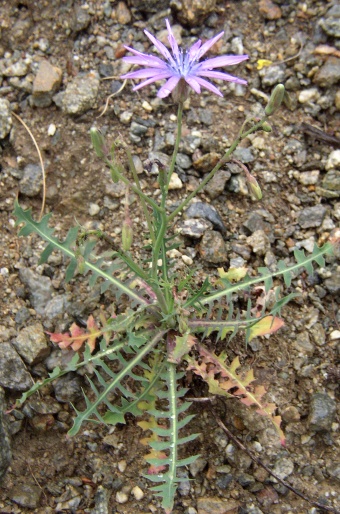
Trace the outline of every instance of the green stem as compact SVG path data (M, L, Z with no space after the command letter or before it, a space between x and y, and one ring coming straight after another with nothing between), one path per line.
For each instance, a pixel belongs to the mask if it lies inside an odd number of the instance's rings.
M182 121L183 107L183 103L180 102L178 105L177 120L177 130L176 139L170 166L166 179L166 187L167 191L168 189L172 174L174 170L177 156L181 138L182 130Z
M150 214L147 207L146 202L142 196L140 196L140 200L147 224L151 239L154 244L155 240L155 235L151 218ZM128 158L129 164L130 169L132 173L134 181L140 192L142 192L139 179L136 170L130 150L127 148L126 150Z
M118 178L120 180L125 184L129 186L135 193L139 195L140 198L145 200L152 208L158 211L162 210L161 209L159 205L153 200L143 193L137 186L132 183L114 167L112 163L106 158L105 157L105 162L113 171Z
M180 204L178 208L173 211L167 218L168 223L172 221L176 216L205 186L213 177L215 174L221 167L224 164L228 161L230 156L234 151L242 140L252 133L258 130L267 119L267 116L265 116L249 130L241 134L237 137L221 159L218 162L211 172L207 175L197 188Z

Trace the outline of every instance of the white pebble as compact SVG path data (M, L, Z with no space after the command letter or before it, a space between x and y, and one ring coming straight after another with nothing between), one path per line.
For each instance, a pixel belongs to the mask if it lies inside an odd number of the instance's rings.
M89 207L89 213L91 216L95 216L100 210L100 206L98 204L92 203L91 203Z
M145 100L142 104L142 108L148 112L152 112L153 109L151 105L146 101Z
M169 186L169 190L181 189L183 185L181 180L177 174L178 173L173 173L170 180Z
M128 500L128 495L126 493L119 491L118 491L115 498L117 502L117 503L122 504L127 502Z
M182 259L185 264L189 266L193 264L193 259L190 257L186 255L182 255Z
M55 135L56 131L56 125L52 123L48 126L48 136L52 136L51 137Z
M311 101L316 100L320 97L320 95L317 88L310 88L305 90L304 90L299 93L298 99L300 103L306 103Z
M120 116L120 122L124 124L129 124L133 115L133 113L128 111L124 111Z
M325 168L328 170L340 167L340 150L333 150L329 155Z
M340 339L340 330L335 330L330 333L330 340L336 340Z
M144 496L144 492L137 486L135 486L132 490L132 494L133 494L136 500L141 500Z
M127 466L127 462L124 460L122 460L118 462L118 468L120 472L124 472L125 471Z

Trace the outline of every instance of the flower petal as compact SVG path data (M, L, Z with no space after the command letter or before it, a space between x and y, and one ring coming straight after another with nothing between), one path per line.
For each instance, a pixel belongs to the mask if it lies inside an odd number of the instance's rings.
M160 89L157 94L158 97L163 98L167 97L173 90L177 85L181 78L182 77L176 76L171 76L167 81Z
M159 67L164 67L167 65L166 64L163 60L156 56L145 54L137 51L132 48L125 46L126 50L127 49L137 57L131 56L129 56L123 57L123 61L132 63L133 64L145 65ZM134 60L134 62L131 61Z
M201 46L201 40L198 40L195 44L191 46L188 52L189 59L190 61L194 61L196 58L197 53Z
M171 72L168 70L164 70L164 72L163 72L156 68L145 68L136 71L130 72L126 74L121 76L121 78L126 79L132 79L147 78L155 76L159 76L161 74Z
M133 88L133 92L134 91L138 90L143 87L159 80L160 80L171 77L171 72L163 72L142 82Z
M162 42L157 39L151 34L146 30L143 31L146 35L156 47L161 54L173 65L175 65L175 62L173 58L168 50Z
M197 60L201 58L220 38L224 35L224 31L223 31L217 35L213 38L204 43L203 45L197 53L196 58Z
M175 38L169 22L168 19L165 19L168 32L168 39L171 46L174 57L175 57L177 61L179 57L179 48L177 42Z
M200 85L199 84L196 79L196 77L189 76L185 78L185 80L194 91L199 94L201 91Z
M198 71L198 76L202 76L212 78L233 82L246 85L247 81L223 72L204 70L199 72Z
M215 94L219 96L223 97L223 95L214 85L207 81L201 78L196 76L195 79L201 86L209 90Z
M226 55L217 57L209 59L208 59L198 64L200 70L201 69L213 69L213 68L226 66L233 65L237 64L243 61L248 59L250 57L247 55Z

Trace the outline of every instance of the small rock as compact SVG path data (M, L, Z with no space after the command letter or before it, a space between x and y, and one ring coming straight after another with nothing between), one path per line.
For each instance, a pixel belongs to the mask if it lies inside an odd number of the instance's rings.
M299 212L297 220L301 228L320 227L325 217L327 210L324 206L320 205L315 206L306 208Z
M183 186L183 184L177 173L174 172L171 176L168 189L171 190L181 189Z
M85 74L80 74L76 77L68 84L62 100L62 108L65 113L72 115L80 115L86 112L94 106L98 94L100 82L98 73L94 71L91 71Z
M221 194L223 193L225 186L227 182L230 178L231 174L229 170L218 170L212 179L208 183L205 187L204 191L208 194L211 199L215 199Z
M328 171L335 168L336 169L340 169L340 150L334 150L329 154L325 167L326 170Z
M12 64L4 70L2 72L3 75L7 77L21 77L26 76L29 70L29 64L30 64L29 60L27 60L19 59L19 60Z
M252 149L250 147L244 148L246 147L239 147L234 151L233 156L234 157L239 160L243 163L249 163L254 161L255 159Z
M181 24L190 26L191 27L195 27L201 25L206 18L213 12L215 8L216 0L171 0L170 5L172 10L176 13L176 17Z
M10 107L10 103L6 99L2 98L0 98L0 139L4 139L9 133L11 129L12 125L12 120Z
M294 470L294 464L292 460L286 457L279 457L274 466L273 473L283 480L292 474ZM272 478L273 479L269 478L270 481L276 481L276 479L272 477Z
M54 390L55 396L58 402L65 403L74 403L78 401L83 397L82 390L82 380L80 376L70 372L56 380L52 384Z
M75 33L80 32L86 29L89 25L91 21L91 17L87 10L85 9L81 6L77 7L75 7L73 20L72 27Z
M29 164L25 166L24 171L23 178L19 181L19 187L20 193L29 197L33 197L39 194L42 186L42 171L40 165Z
M33 104L37 107L47 107L51 105L52 101L52 97L58 90L61 84L62 76L62 70L59 68L50 64L47 60L42 60L40 64L38 71L33 83L32 98Z
M224 234L227 232L222 219L214 207L206 203L200 202L193 202L185 212L185 218L203 218L209 221L213 224L214 230L217 230Z
M12 501L18 504L23 507L32 509L36 509L39 506L40 498L43 490L36 485L31 484L27 483L15 485L9 492L8 496Z
M319 178L320 172L319 170L314 170L310 171L302 172L297 172L296 176L294 173L294 177L302 184L307 186L309 185L313 185L317 183Z
M139 501L144 498L144 493L141 489L140 487L136 486L131 491L136 500Z
M220 159L220 155L214 152L209 152L211 153L206 154L201 157L200 157L193 162L193 167L198 171L202 173L206 173L211 171L218 162Z
M325 330L321 324L322 323L316 323L310 328L310 332L317 346L322 346L326 344L326 337Z
M127 503L128 499L128 495L124 492L120 491L118 491L115 498L117 503L122 504Z
M247 238L247 244L249 244L252 248L254 253L260 255L265 255L266 253L270 248L270 241L266 233L262 230L256 230L252 235Z
M191 158L187 155L183 153L178 153L176 159L176 163L181 169L185 170L189 169L192 165L192 163Z
M5 412L6 410L6 405L4 391L0 386L0 482L5 474L10 464L12 456L9 431L9 427L7 421Z
M328 292L332 294L336 295L340 293L340 268L333 270L331 277L326 279L324 282L324 285Z
M263 68L258 72L261 77L262 84L264 87L268 87L273 86L284 81L285 75L285 71L283 66L281 65L271 65L273 66Z
M0 344L0 386L16 391L27 391L33 384L31 376L27 371L24 363L21 358L10 343L5 342Z
M327 35L331 37L340 38L340 7L337 3L330 8L326 14L325 18L321 18L319 22L320 25Z
M317 432L324 431L329 431L331 430L336 410L336 404L332 398L328 394L324 393L317 393L312 396L310 404L310 413L308 417L308 421L310 430Z
M201 256L206 262L215 264L227 261L227 252L225 243L222 236L219 232L213 231L208 231L204 233L204 234L200 244L199 251Z
M337 83L340 79L340 59L335 57L329 57L328 59L316 73L313 78L314 83L321 87L329 87Z
M270 0L260 0L259 5L259 12L263 15L265 19L270 20L276 20L281 18L282 17L282 13L280 7L276 5Z
M94 216L98 214L100 210L100 206L98 204L94 203L90 203L89 208L89 214L90 216Z
M320 93L319 93L317 88L309 88L311 89L306 89L301 91L298 96L298 99L300 103L305 103L315 101L320 97Z
M20 280L26 285L29 290L31 304L38 313L42 315L45 313L45 308L47 303L51 298L53 289L51 280L49 277L40 275L36 272L28 268L23 268L19 270Z
M282 413L282 419L287 423L297 422L300 421L300 414L297 408L293 406L288 406Z
M340 171L336 170L330 170L324 177L322 183L322 187L327 190L332 192L337 193L337 196L340 196Z
M21 357L30 365L34 365L40 362L50 354L50 349L47 342L43 327L40 323L36 323L36 324L23 328L13 342L13 345Z
M189 469L192 476L195 477L200 473L203 471L206 466L208 461L205 459L201 457L198 457L194 462L189 465Z
M131 14L128 8L125 3L125 2L120 1L117 5L116 12L116 16L117 22L123 25L126 25L130 23L131 19Z
M224 499L217 497L199 497L197 500L197 508L198 514L235 514L239 511L240 503L234 500L230 499Z

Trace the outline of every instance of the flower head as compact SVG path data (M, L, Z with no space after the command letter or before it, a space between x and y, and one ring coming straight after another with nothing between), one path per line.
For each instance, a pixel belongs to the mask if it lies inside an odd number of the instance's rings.
M130 47L126 46L124 47L135 55L122 58L126 62L146 67L145 68L125 74L120 78L127 79L146 79L132 89L135 91L147 85L163 79L167 79L164 85L159 89L157 96L161 98L167 97L178 85L181 90L181 85L187 85L197 93L201 93L201 87L205 88L219 96L223 96L219 89L209 82L204 77L223 80L240 84L247 84L247 81L220 71L214 71L215 68L237 64L249 58L248 55L226 55L213 58L200 62L201 57L223 36L224 32L220 33L213 38L208 40L203 45L200 39L190 48L185 50L179 48L173 33L168 19L166 19L166 24L168 32L168 38L171 48L171 53L162 43L146 30L143 31L164 58L164 60L156 56L142 53Z

